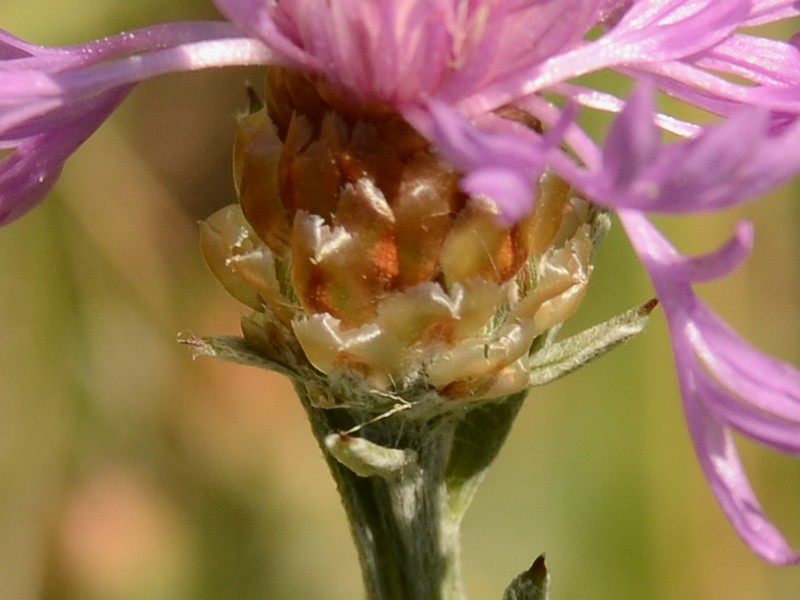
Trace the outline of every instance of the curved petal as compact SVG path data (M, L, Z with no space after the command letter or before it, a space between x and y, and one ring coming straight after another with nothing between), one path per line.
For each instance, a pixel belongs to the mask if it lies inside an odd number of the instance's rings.
M641 86L627 102L621 116L615 120L605 140L603 151L603 176L612 182L611 187L616 190L636 187L643 171L647 171L650 165L661 156L660 133L656 127L650 89L645 86Z
M458 103L459 108L466 114L473 115L493 110L518 98L542 91L555 84L603 69L634 65L660 64L688 57L714 46L734 32L749 12L750 4L749 0L731 0L724 2L713 0L662 0L634 3L611 31L592 42L552 56L545 60L517 70Z
M434 101L429 104L427 112L417 109L408 111L407 118L432 141L441 155L465 174L461 182L462 189L468 194L491 199L498 208L502 219L511 221L517 220L531 211L534 204L536 183L543 167L545 156L557 141L544 137L521 125L501 119L486 117L483 128L469 122L457 111L446 104Z
M99 126L125 97L134 83L164 73L229 65L262 64L274 58L274 54L257 41L240 37L239 32L226 23L177 23L130 32L81 46L50 48L32 45L7 34L0 35L0 53L4 58L0 64L0 148L13 151L0 159L0 224L18 217L39 201L53 184L64 162Z
M214 3L222 14L228 18L241 31L261 40L282 57L284 61L304 70L315 72L321 70L320 61L301 47L277 25L273 16L273 12L281 9L261 0L214 0Z
M103 93L85 102L80 114L74 114L71 119L60 124L51 126L17 144L10 155L0 161L0 225L4 225L21 216L40 202L57 178L65 161L96 129L125 98L130 88L118 88Z
M786 181L800 171L800 120L776 129L770 114L758 109L743 109L721 124L706 127L694 137L669 144L658 139L649 86L641 86L628 100L625 107L613 124L603 147L602 162L589 171L560 155L551 156L554 168L596 202L612 209L632 209L653 213L696 213L717 210L748 201Z
M117 86L131 84L163 74L227 66L262 65L275 60L275 55L259 42L248 38L228 38L187 43L172 48L155 50L88 67L51 72L47 70L28 70L0 69L0 87L3 91L0 101L1 115L5 116L11 109L22 104L54 98L63 98L65 102L80 96L88 96Z
M524 0L517 2L498 2L486 20L477 9L471 19L475 22L469 28L477 40L473 41L459 52L459 68L453 71L439 93L441 98L454 102L480 91L482 87L515 75L521 71L528 70L552 57L571 50L582 41L587 32L597 21L601 14L600 2L596 0ZM485 35L487 31L492 31L492 35Z
M728 74L733 74L760 85L773 85L796 86L800 83L800 49L790 44L780 41L752 35L737 34L730 37L692 61L697 66Z
M800 564L800 553L792 549L782 535L766 516L751 487L729 431L709 414L694 395L695 391L690 380L683 381L681 386L684 399L684 407L691 435L702 469L717 500L739 535L755 552L771 563L780 565Z
M752 224L748 222L741 222L736 226L734 234L729 241L719 248L707 254L689 257L681 257L681 267L689 281L693 283L706 282L723 277L731 273L742 264L752 251L754 234Z
M40 71L53 72L84 67L125 55L133 55L160 49L168 48L195 41L241 37L241 33L228 23L215 21L186 22L160 24L124 32L80 45L50 47L29 43L0 29L0 71Z
M753 348L712 312L700 306L696 309L693 315L695 326L692 342L695 352L706 368L718 380L725 381L728 388L747 398L749 404L788 420L800 421L800 372L793 366L762 353Z
M752 27L794 17L800 15L800 4L795 0L753 0L751 13L746 23L747 27Z
M772 413L756 409L744 402L729 390L725 389L713 380L704 377L698 379L698 397L710 414L719 422L762 444L791 455L800 455L800 420L787 419Z
M687 422L698 459L715 497L738 533L755 552L774 564L800 564L800 552L793 549L763 511L750 485L730 433L731 428L771 448L800 457L800 371L756 351L737 336L697 298L690 285L698 273L704 280L712 273L724 273L741 261L750 234L743 233L719 251L699 259L681 257L641 213L623 210L620 216L633 245L647 269L666 314Z

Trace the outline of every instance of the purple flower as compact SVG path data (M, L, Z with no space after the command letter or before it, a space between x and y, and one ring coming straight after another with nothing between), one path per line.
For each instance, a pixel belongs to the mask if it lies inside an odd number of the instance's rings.
M214 0L228 22L189 22L155 26L75 47L51 48L31 45L0 31L0 150L7 154L0 164L0 224L18 217L40 200L56 178L65 160L97 127L139 81L165 73L231 65L276 64L303 72L357 103L386 105L404 116L449 161L464 173L461 186L469 193L492 198L502 219L513 220L533 210L535 182L544 168L554 169L595 203L618 212L633 245L646 266L667 315L688 423L701 464L723 509L746 542L765 559L778 564L800 563L800 555L791 549L762 512L745 477L729 433L732 429L778 450L800 456L800 372L754 350L725 325L694 295L692 284L726 275L749 253L750 230L742 225L731 243L711 255L694 258L681 257L646 218L651 213L694 213L721 209L749 200L800 173L800 53L797 40L783 41L754 35L752 27L800 16L797 0L261 0ZM576 82L581 75L610 69L631 79L637 87L627 100ZM708 112L713 124L703 126L656 111L652 103L656 91ZM604 140L594 141L573 118L580 107L618 114ZM499 109L509 105L521 108L545 126L544 134L503 117ZM667 143L664 131L678 140Z

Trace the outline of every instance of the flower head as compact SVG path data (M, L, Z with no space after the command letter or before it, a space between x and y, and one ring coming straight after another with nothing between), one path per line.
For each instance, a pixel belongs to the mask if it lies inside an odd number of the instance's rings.
M786 41L753 34L751 28L800 16L796 0L309 0L215 0L228 21L161 25L76 47L45 49L0 32L0 149L7 153L0 165L0 223L18 217L42 198L68 157L140 80L169 72L245 64L274 64L296 75L328 104L350 115L392 115L447 164L465 196L491 203L503 227L513 227L543 203L537 199L543 175L552 171L602 208L619 211L628 235L649 272L668 318L687 417L699 458L716 496L741 536L764 558L780 564L800 561L760 511L736 457L728 432L732 428L772 447L797 455L800 373L756 352L722 323L692 292L693 283L725 275L748 253L747 229L718 253L695 259L680 256L647 220L650 213L690 214L720 209L750 200L800 172L800 53L796 38ZM278 254L294 243L284 203L265 208L246 201L250 191L241 189L243 171L258 162L252 149L240 152L237 170L244 210L262 241ZM582 85L579 76L610 69L633 80L637 87L628 99ZM656 91L708 112L713 123L705 126L656 111L652 104ZM595 141L574 119L579 107L619 114L604 139ZM281 135L285 144L297 143L296 161L307 160L315 127L340 127L330 119L290 131L290 114ZM326 296L316 296L325 313L360 321L342 299L354 290L339 292L329 285ZM306 225L308 248L335 245L335 233L310 220ZM371 194L351 183L346 193L365 201ZM341 172L326 182L339 189ZM396 238L404 228L386 225ZM389 270L395 277L415 270ZM256 128L249 135L257 139L265 130ZM254 292L239 290L246 300Z
M591 269L590 259L605 216L574 193L564 181L550 173L539 182L539 200L535 214L506 225L499 223L494 205L482 198L470 198L459 190L459 174L437 156L428 142L397 114L374 106L351 106L325 86L320 89L298 73L274 67L268 77L266 106L240 119L234 154L234 174L241 205L224 208L201 225L201 241L207 263L232 294L257 312L244 323L245 338L278 361L301 367L309 364L329 377L345 371L357 373L370 388L433 389L451 411L458 399L470 403L506 396L530 387L528 356L535 341L570 317L584 297Z

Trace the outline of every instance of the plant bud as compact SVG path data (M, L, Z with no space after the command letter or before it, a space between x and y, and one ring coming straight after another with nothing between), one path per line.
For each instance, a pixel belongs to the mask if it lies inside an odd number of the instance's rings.
M330 376L341 373L361 379L374 389L418 385L451 399L492 399L528 387L528 357L537 339L569 318L583 299L590 275L597 211L550 171L540 178L534 212L516 223L502 225L490 200L466 195L459 188L460 174L437 156L426 140L396 114L380 106L351 106L330 90L288 70L271 69L264 108L240 118L234 152L234 172L239 204L224 208L201 225L201 244L207 263L232 296L255 311L242 325L249 344L288 365L308 365ZM502 114L534 127L524 115Z

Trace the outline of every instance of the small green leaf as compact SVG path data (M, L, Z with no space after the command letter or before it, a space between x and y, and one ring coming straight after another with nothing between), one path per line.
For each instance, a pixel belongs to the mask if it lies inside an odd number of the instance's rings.
M178 335L178 342L190 347L194 358L203 357L212 357L239 364L279 372L289 376L297 376L297 373L286 365L276 362L265 357L249 346L244 338L236 336L212 336L199 338L190 333L183 333Z
M526 389L511 396L470 409L461 418L453 434L453 440L446 467L445 478L448 497L448 507L452 515L460 515L465 512L485 472L497 455L527 394Z
M630 310L620 315L566 339L555 343L530 355L530 385L535 386L542 385L566 375L583 366L636 335L642 332L648 322L650 314L657 304L657 300L651 300L643 305Z
M530 568L516 577L506 589L502 600L549 600L550 577L545 565L545 559L544 555L540 555L534 562Z

